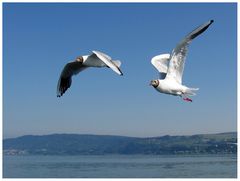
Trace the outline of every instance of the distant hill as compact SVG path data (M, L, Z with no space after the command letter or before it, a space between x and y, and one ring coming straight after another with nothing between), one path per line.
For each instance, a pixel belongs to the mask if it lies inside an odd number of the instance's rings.
M187 136L168 136L168 135L159 137L139 138L134 137L118 136L93 135L71 134L56 134L39 136L29 135L16 138L4 139L3 142L4 155L34 154L49 155L91 155L114 154L214 154L218 153L220 154L237 153L237 132L229 132L231 133L210 134L206 134Z

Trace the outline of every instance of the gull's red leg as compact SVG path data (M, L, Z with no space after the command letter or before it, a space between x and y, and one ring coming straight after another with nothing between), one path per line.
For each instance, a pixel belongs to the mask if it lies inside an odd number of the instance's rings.
M192 102L192 99L191 99L187 97L185 98L183 98L183 100L188 102Z

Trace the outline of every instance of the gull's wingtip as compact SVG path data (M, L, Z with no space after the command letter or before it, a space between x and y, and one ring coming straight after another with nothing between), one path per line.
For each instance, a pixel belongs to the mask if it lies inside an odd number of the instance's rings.
M213 23L215 21L213 19L209 21L209 25Z
M210 20L198 27L190 33L187 35L186 39L187 41L192 40L197 37L197 36L201 34L207 29L208 29L208 27L215 21L212 19Z
M120 73L120 74L118 75L123 76L123 74L121 70L120 69L119 67L118 69Z

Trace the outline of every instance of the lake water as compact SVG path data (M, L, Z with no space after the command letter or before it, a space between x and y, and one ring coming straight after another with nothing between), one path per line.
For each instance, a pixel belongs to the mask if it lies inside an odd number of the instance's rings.
M195 156L169 155L165 156L161 155L105 155L101 156L3 156L3 177L6 178L237 178L237 155L199 155Z

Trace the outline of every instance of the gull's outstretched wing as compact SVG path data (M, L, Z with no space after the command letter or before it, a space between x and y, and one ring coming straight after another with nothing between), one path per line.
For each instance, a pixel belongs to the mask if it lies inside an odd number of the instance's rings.
M120 64L120 61L114 63L109 56L101 52L97 51L93 51L93 55L94 54L103 62L110 68L115 72L120 75L124 75L123 74L120 69L117 65L118 64Z
M171 59L169 63L169 67L166 78L172 78L176 80L177 82L181 84L182 82L182 76L184 68L185 61L188 48L188 46L193 39L205 31L214 21L212 20L210 20L197 28L187 35L176 47L173 51L171 55Z
M72 80L72 76L77 74L81 71L87 68L88 67L83 66L81 62L74 61L74 62L67 63L63 69L60 76L57 87L57 97L61 97L65 92L71 85Z
M162 54L157 56L156 56L152 58L151 62L156 69L157 69L160 74L160 79L164 79L166 76L169 64L170 56L170 54Z

